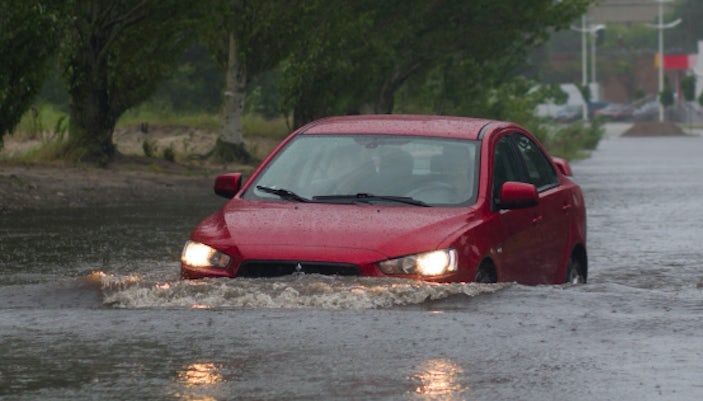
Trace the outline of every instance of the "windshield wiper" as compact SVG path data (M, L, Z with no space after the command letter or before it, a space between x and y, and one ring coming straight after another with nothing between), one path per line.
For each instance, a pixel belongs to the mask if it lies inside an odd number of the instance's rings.
M301 196L292 191L282 188L273 188L265 186L257 185L256 188L261 191L279 196L281 199L294 201L301 202L311 202L311 200L307 198Z
M367 193L358 193L356 194L346 195L338 194L313 196L311 200L324 202L327 201L356 201L368 203L372 201L383 201L407 204L409 205L427 207L432 207L429 204L411 197L384 195L375 195Z

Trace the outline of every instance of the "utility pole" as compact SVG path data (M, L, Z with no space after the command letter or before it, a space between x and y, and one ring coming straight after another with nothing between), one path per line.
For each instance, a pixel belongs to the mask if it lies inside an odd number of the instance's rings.
M599 30L605 29L605 25L601 24L595 25L587 25L586 18L585 13L581 18L581 28L571 26L571 29L581 33L582 37L582 88L592 87L597 88L596 73L596 35ZM588 85L588 71L587 38L590 34L591 38L591 77L592 85ZM582 116L584 121L588 121L588 106L587 101L584 96L584 104L582 108Z

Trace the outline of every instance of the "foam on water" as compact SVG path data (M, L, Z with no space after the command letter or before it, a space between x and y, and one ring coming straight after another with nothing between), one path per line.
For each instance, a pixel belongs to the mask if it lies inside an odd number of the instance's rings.
M430 301L440 300L455 295L475 296L480 294L491 293L506 288L509 284L487 284L465 283L440 284L404 279L323 276L319 275L298 275L272 279L212 279L189 281L147 282L136 276L117 276L96 272L89 275L89 280L94 280L100 286L104 305L120 308L306 308L333 309L361 309L384 308L403 305L415 305Z

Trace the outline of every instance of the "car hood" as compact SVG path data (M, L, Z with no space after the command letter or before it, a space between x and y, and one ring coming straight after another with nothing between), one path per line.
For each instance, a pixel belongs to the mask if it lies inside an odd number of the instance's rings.
M221 249L255 247L296 247L362 249L376 252L388 256L403 255L446 246L445 242L472 221L473 209L464 207L441 208L437 207L395 206L359 204L336 204L254 201L235 199L226 204L221 210L203 221L192 234L193 239L209 243Z

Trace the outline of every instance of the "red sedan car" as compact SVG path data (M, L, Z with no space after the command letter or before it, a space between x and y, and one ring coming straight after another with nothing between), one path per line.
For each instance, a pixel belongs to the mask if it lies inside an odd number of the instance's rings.
M180 277L188 279L210 277L272 277L297 273L400 277L440 282L454 282L583 283L587 278L586 227L585 206L580 188L570 179L571 171L566 161L550 157L532 134L514 123L458 117L406 115L370 115L327 118L310 123L289 135L245 181L239 173L222 174L215 179L214 192L231 200L196 226L182 252Z

